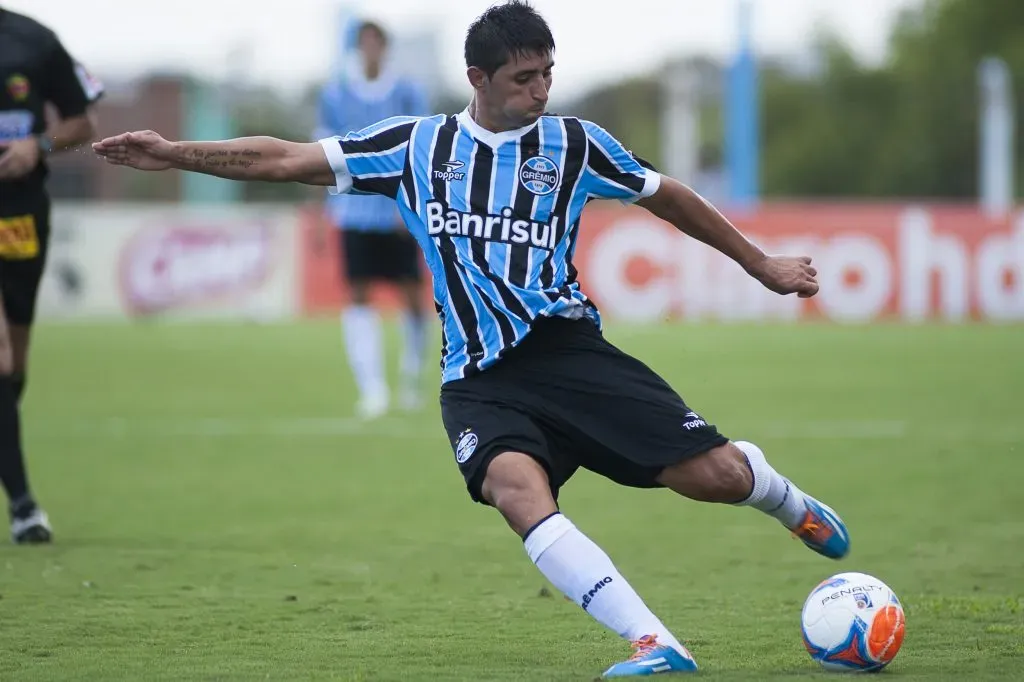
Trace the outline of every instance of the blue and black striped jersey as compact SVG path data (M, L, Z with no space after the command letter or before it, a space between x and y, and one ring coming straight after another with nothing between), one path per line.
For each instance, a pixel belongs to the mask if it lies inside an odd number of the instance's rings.
M527 128L497 133L482 129L465 111L456 116L394 117L347 136L322 139L321 143L337 179L331 191L386 195L396 200L405 223L422 248L433 277L434 298L443 331L442 382L448 382L485 370L525 338L535 320L544 316L587 317L600 326L600 313L579 287L573 259L581 214L588 201L599 198L632 201L652 195L660 186L660 174L641 163L601 126L574 118L546 115Z

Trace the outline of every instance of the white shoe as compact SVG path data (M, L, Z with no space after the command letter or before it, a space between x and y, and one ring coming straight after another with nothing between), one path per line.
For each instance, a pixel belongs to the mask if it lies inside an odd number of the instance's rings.
M403 387L400 394L400 406L402 410L409 412L418 411L423 407L424 402L420 392L416 386L410 384Z
M386 390L370 392L362 396L356 406L356 413L362 419L367 420L371 420L379 418L385 415L389 409L389 397Z
M11 522L11 533L12 541L16 544L39 544L52 542L52 529L47 514L40 507L35 507L29 516L13 518Z

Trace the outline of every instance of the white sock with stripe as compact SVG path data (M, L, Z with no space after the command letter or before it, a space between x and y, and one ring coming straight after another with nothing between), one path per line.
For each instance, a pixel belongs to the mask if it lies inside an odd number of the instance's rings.
M754 481L753 491L747 499L739 503L738 506L750 506L761 511L778 520L788 529L794 529L803 521L806 511L804 500L805 495L800 489L777 473L767 461L761 449L752 443L741 441L733 442L745 455L753 475Z
M653 613L618 571L606 553L576 528L573 523L560 513L555 513L535 526L527 535L524 541L525 548L532 561L551 583L599 622L627 640L635 641L646 635L655 635L660 644L671 646L689 657L684 647Z

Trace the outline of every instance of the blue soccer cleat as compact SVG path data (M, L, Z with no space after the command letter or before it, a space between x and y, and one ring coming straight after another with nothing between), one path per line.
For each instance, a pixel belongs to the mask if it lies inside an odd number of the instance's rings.
M610 678L644 676L667 673L695 672L698 666L688 652L681 652L669 646L659 644L655 636L647 635L632 643L635 650L634 654L627 660L613 665L603 674L602 678Z
M836 513L829 507L808 496L805 499L806 514L800 525L793 530L794 535L812 550L826 557L834 559L841 559L849 553L850 545L849 535L845 525Z

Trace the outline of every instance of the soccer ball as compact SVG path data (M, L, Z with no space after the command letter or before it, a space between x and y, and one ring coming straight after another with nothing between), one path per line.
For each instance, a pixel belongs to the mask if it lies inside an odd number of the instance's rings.
M892 661L902 645L905 631L905 615L900 601L889 587L876 578L862 573L848 572L835 575L822 582L810 593L802 609L802 631L804 643L811 657L826 669L833 671L879 671Z

